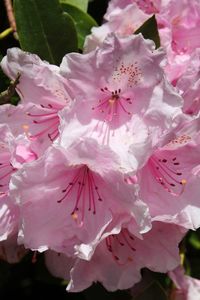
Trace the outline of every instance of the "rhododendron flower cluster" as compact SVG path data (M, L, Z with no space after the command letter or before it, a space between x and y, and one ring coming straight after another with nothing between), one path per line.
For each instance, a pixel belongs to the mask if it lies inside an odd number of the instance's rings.
M199 117L200 81L199 77L200 55L199 23L200 4L197 0L139 1L111 0L105 16L105 22L100 28L93 28L92 33L85 41L85 53L70 53L65 55L59 67L43 61L36 55L15 48L9 49L1 64L3 72L13 80L20 74L16 89L20 97L20 102L16 107L8 103L0 107L0 257L10 262L18 261L28 250L44 252L47 266L51 273L68 281L67 290L75 292L84 290L94 282L100 282L109 291L130 288L141 279L141 269L146 268L158 272L169 273L177 288L187 294L200 283L184 276L180 266L179 244L189 229L195 230L200 227L200 121ZM156 49L154 42L134 32L155 13L162 46Z

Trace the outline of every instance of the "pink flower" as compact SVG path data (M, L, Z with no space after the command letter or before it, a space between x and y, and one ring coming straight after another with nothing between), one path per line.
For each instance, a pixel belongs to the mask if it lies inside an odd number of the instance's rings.
M105 16L104 16L106 20L110 20L110 19L113 15L118 14L125 8L133 4L137 4L138 7L143 11L148 14L153 14L158 12L160 7L160 4L161 0L153 0L155 1L149 0L111 0L109 3L109 5L106 13Z
M151 151L152 144L156 143L159 138L172 127L175 117L180 114L181 98L165 81L160 63L163 57L162 52L154 50L154 44L149 40L144 40L141 35L119 38L112 33L104 42L101 48L84 55L78 54L70 54L65 56L61 65L61 72L68 80L72 90L76 91L76 100L73 107L70 111L67 108L61 112L62 123L61 128L61 136L58 142L64 147L68 147L73 140L83 136L91 136L102 144L108 145L121 158L121 169L125 172L130 172L136 170L140 165L144 163Z
M106 12L105 17L104 15L105 20L109 20L111 16L112 16L119 13L123 9L127 7L128 5L132 4L132 1L130 0L112 0L110 1L109 2L108 7Z
M179 1L171 0L165 10L163 10L162 18L166 17L166 18L170 24L172 32L172 48L177 54L186 53L190 53L200 46L200 43L198 37L200 33L199 31L200 19L200 8L198 0L191 1L187 0Z
M26 136L20 135L18 137L12 140L11 140L10 144L11 148L11 154L12 154L11 158L11 162L13 166L17 169L20 169L23 165L24 163L28 163L33 161L37 159L38 158L37 154L33 151L31 143L27 138Z
M71 98L68 93L67 82L59 73L60 70L58 66L51 65L47 62L43 61L36 55L25 52L17 48L7 50L7 56L4 57L1 63L1 67L7 76L14 80L17 76L18 72L20 74L19 83L17 86L17 91L21 99L21 105L16 108L5 108L10 111L10 115L14 118L17 116L23 123L23 127L19 128L28 134L31 140L36 140L46 148L56 139L59 133L58 131L59 121L58 113L63 107L68 106L71 101Z
M25 134L27 138L30 142L32 147L38 156L42 155L47 148L51 145L54 140L58 137L59 133L58 129L59 123L58 111L52 108L42 107L38 105L31 103L25 104L19 104L15 106L9 104L0 106L0 119L2 124L7 124L11 130L13 135L17 137L17 136L21 134Z
M17 235L15 234L11 236L9 236L9 238L5 240L0 242L0 260L2 260L6 261L10 263L16 263L20 261L24 256L27 252L23 245L18 245L17 242Z
M8 195L4 194L1 194L0 197L0 243L1 245L1 241L3 241L9 238L10 235L18 231L19 214L19 210L18 208L13 202Z
M184 113L191 115L196 115L199 113L200 109L200 81L199 77L200 59L200 52L198 48L191 57L189 66L178 81L176 85L180 92L184 100L184 104L183 109Z
M20 211L23 222L19 239L28 248L41 251L50 249L70 255L74 255L74 246L82 243L91 244L91 251L98 241L102 233L115 216L120 219L127 218L132 219L139 233L147 231L150 227L148 212L147 208L142 202L137 200L137 187L127 185L124 181L123 174L118 171L118 158L107 146L100 146L93 140L86 137L84 141L77 140L70 148L65 150L61 147L57 146L48 149L42 158L36 161L26 165L12 177L12 196L16 198L20 206Z
M198 37L200 33L199 30L200 10L199 1L179 0L180 1L172 0L163 6L159 14L156 16L159 28L159 32L161 39L161 45L167 50L168 63L165 70L170 81L176 84L177 79L180 78L183 73L186 69L190 62L190 57L195 50L200 46L199 38Z
M102 26L98 27L93 27L92 30L92 34L86 37L86 39L84 45L84 52L87 53L94 49L98 46L102 46L101 45L108 34L113 32L119 36L120 37L124 37L133 34L150 16L146 14L141 10L140 10L136 4L131 4L133 5L129 5L123 9L123 14L121 8L118 13L112 14L111 15L108 22L104 23Z
M17 86L17 90L20 96L23 103L30 103L30 102L41 105L48 106L48 104L52 105L56 104L63 107L68 104L71 100L66 89L67 85L66 80L60 76L59 71L59 67L55 65L52 65L45 61L42 61L37 55L25 52L18 48L13 48L7 50L7 56L5 56L1 62L1 66L6 75L10 77L13 81L16 78L18 73L20 73L19 83Z
M174 137L172 132L165 140L164 145L157 148L149 159L146 165L138 173L138 183L140 186L140 196L142 200L148 204L151 216L156 220L161 220L166 222L175 223L190 229L195 229L200 226L199 217L200 210L199 203L199 184L200 184L198 172L200 161L200 146L199 142L200 124L199 118L195 120L186 122L185 125L178 129L174 130Z
M67 290L71 292L77 292L85 289L90 286L93 282L99 281L107 290L112 291L119 289L128 289L141 279L141 275L140 272L142 268L146 267L154 271L161 272L165 272L172 269L180 263L178 244L183 236L185 231L176 225L162 223L154 221L152 230L143 235L142 239L137 238L130 233L126 225L125 224L120 233L110 235L101 241L90 261L86 261L79 259L76 261L70 273L71 277Z
M168 274L173 281L176 287L173 291L170 300L199 300L200 298L200 280L196 279L184 274L184 270L183 267L179 266L174 270L168 273Z
M161 0L133 0L133 2L136 2L139 8L144 11L144 12L148 14L152 14L159 13L159 11L161 8L161 3L164 4L161 2L165 2L164 3L169 0L163 0L165 1Z
M9 146L9 142L12 138L12 136L8 129L7 125L1 125L0 128L0 241L6 240L11 234L17 230L19 214L18 206L14 205L9 196L9 184L11 176L16 170L16 169L11 162L11 152Z
M48 250L46 251L45 252L45 263L49 272L54 276L69 281L70 279L70 271L73 266L75 259L68 257L64 254L55 252L56 251Z
M29 143L23 136L19 136L16 140L11 133L7 125L0 125L0 256L4 259L10 262L15 262L21 258L22 251L21 253L22 247L17 247L17 238L18 228L20 221L20 214L18 205L14 201L10 196L10 192L9 188L10 182L12 176L25 162L29 162L36 159L37 157L30 147Z
M196 48L200 47L199 36L200 8L198 0L191 1L189 0L164 0L160 1L140 0L114 0L109 3L107 12L105 15L106 20L109 20L108 24L103 25L103 28L108 28L112 29L109 22L113 19L117 21L118 16L122 14L124 10L131 10L131 6L137 5L138 9L145 13L148 19L148 14L155 14L158 26L158 29L161 41L161 45L167 53L167 64L165 67L165 71L169 80L175 85L177 81L190 64L190 57ZM137 19L140 12L134 11L132 17ZM95 40L101 38L96 29L97 33L94 37ZM113 30L116 30L116 26ZM120 31L120 27L117 30Z

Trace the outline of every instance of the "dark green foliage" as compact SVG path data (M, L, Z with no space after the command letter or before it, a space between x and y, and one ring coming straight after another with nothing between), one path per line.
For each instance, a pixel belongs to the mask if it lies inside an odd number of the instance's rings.
M58 0L14 0L14 8L17 26L17 30L21 47L23 50L37 54L43 59L49 61L50 63L59 65L64 55L70 52L77 51L78 46L77 43L77 32L72 18L65 11L64 13Z
M154 14L153 16L146 21L142 26L135 31L135 34L142 33L142 34L144 38L153 40L155 42L156 48L160 47L160 39L157 27L157 24L156 19Z
M67 12L73 19L73 20L75 24L78 35L78 46L80 50L81 48L82 50L85 39L86 36L90 34L92 26L97 26L97 25L96 21L88 14L84 12L84 11L73 5L65 3L62 3L62 5L63 11Z

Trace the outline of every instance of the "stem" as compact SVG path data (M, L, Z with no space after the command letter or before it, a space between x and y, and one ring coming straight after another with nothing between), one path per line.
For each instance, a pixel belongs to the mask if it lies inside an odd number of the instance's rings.
M4 2L7 14L8 19L10 26L11 27L13 32L13 36L18 40L17 30L16 25L15 17L13 12L12 1L10 0L4 0Z
M4 38L10 34L12 31L13 33L13 29L11 28L7 28L7 29L0 33L0 40Z

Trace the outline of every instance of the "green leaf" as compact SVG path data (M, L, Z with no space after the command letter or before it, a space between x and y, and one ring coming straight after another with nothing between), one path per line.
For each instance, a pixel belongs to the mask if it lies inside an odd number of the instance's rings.
M197 235L197 234L192 232L189 238L189 242L195 249L200 250L200 241Z
M154 41L156 46L156 48L160 47L160 39L158 31L156 19L154 14L152 17L148 19L145 23L134 32L134 34L142 33L143 37L146 39L150 39Z
M82 10L86 12L87 12L88 6L88 2L90 1L86 0L60 0L60 3L63 4L70 4L76 7L77 7Z
M14 0L14 8L17 26L17 30L21 47L24 50L33 53L38 54L41 58L46 60L53 64L59 64L65 54L73 51L77 51L77 32L73 20L67 13L63 12L60 4L58 0Z
M91 28L94 26L98 26L96 22L91 16L75 6L70 4L62 3L62 7L64 11L68 13L73 19L78 33L78 46L80 50L81 48L82 50L85 39L86 36L91 33Z

